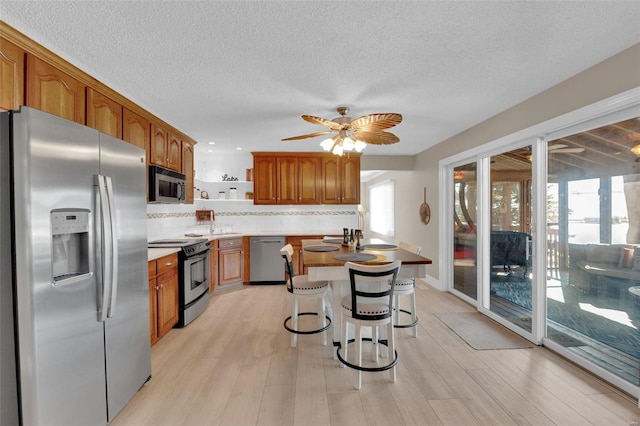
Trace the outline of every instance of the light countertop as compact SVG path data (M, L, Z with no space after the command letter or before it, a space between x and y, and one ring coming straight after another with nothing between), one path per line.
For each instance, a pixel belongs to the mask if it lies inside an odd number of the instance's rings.
M211 241L232 238L238 238L248 236L330 236L334 236L341 238L342 233L340 232L329 233L325 230L294 230L292 231L281 232L275 231L262 231L240 232L217 234L207 234L197 237L187 237L183 235L168 238L177 239L194 239L207 238ZM152 261L170 254L179 252L180 248L174 247L176 248L148 248L148 261Z

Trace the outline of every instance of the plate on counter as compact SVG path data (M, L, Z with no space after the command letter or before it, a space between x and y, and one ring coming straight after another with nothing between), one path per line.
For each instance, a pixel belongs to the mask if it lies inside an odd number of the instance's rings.
M397 245L389 244L366 244L363 248L363 249L374 250L394 250L398 248L398 246Z
M329 238L327 239L323 239L324 244L325 243L334 244L341 244L343 243L343 239L337 238Z
M319 245L317 246L308 246L304 248L305 251L314 252L325 252L338 251L339 249L338 247L334 246L323 245Z
M337 260L354 262L363 261L367 261L372 260L377 258L377 256L373 254L363 253L341 253L333 257Z

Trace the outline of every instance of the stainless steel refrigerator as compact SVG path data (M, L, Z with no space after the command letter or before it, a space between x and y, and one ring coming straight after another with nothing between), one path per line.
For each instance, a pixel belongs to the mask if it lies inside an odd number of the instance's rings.
M150 355L145 180L145 154L144 150L84 126L24 106L19 111L0 113L0 372L1 388L0 424L49 425L105 425L114 418L151 375Z

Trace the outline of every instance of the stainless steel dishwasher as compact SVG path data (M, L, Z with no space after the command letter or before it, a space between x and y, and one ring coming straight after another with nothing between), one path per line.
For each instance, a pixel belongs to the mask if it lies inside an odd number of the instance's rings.
M286 238L283 236L264 236L260 237L250 237L250 280L251 284L285 284L285 278L284 261L280 254L280 250L285 244Z

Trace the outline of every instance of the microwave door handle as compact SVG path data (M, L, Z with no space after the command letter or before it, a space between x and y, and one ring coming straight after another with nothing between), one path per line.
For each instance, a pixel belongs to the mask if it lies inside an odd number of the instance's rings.
M112 283L110 291L109 306L107 314L108 317L114 317L119 281L118 283L118 268L119 270L118 257L117 230L117 221L115 199L111 177L105 177L109 209L109 213L110 221L108 229L110 236L110 245L109 249L111 257L111 265Z
M112 278L111 277L111 258L108 248L110 245L109 241L111 237L107 230L107 224L110 223L106 186L103 175L96 175L95 179L98 190L98 203L96 215L96 233L100 236L95 240L100 242L96 251L100 253L100 260L99 279L102 285L98 309L98 322L104 322L107 317L107 295L111 293Z
M178 183L177 186L177 196L178 200L182 200L183 198L183 194L184 190L183 189L183 185L182 183Z

